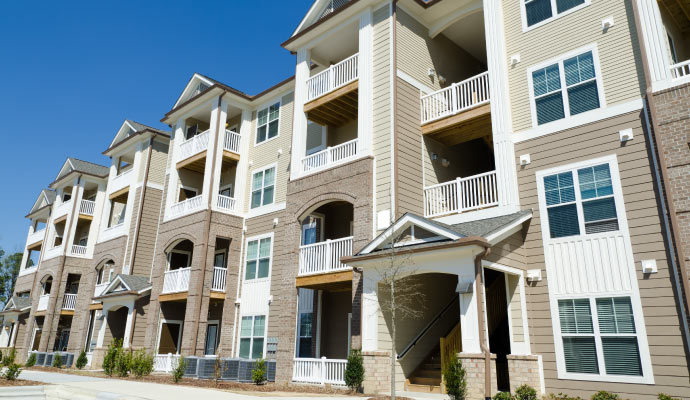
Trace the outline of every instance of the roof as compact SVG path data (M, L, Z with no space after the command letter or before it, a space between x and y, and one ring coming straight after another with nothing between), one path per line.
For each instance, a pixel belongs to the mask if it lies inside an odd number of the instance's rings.
M497 232L519 220L527 216L531 216L532 212L531 210L521 210L521 211L511 214L490 218L466 222L452 225L448 225L437 222L435 223L445 227L463 236L472 236L489 237L493 233Z
M13 296L6 304L3 311L21 311L27 309L31 307L31 298L23 297Z
M129 119L125 119L110 145L103 153L107 155L114 149L127 142L132 138L143 133L148 132L168 138L170 137L170 133Z
M49 206L52 205L55 200L56 196L56 192L51 189L43 189L39 194L31 209L27 215L27 217L31 215L40 210L44 209Z
M152 286L148 277L135 275L118 274L106 288L102 295L96 297L99 299L115 297L125 295L139 295L151 289Z
M109 168L105 166L82 160L71 157L68 157L56 179L56 181L74 171L96 176L103 177L107 176L109 173Z
M119 277L127 287L134 291L139 291L147 288L151 286L148 277L143 276L131 275L126 275L120 274Z

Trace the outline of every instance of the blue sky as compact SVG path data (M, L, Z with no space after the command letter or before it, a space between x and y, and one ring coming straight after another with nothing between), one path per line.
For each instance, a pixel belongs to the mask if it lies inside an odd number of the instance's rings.
M0 170L5 193L0 198L0 246L7 251L23 251L29 222L24 218L43 187L52 182L67 155L105 165L110 161L102 154L124 119L128 118L160 128L167 128L158 121L170 108L194 72L202 73L250 94L255 94L294 74L295 57L279 45L289 37L311 5L313 0L137 1L128 0L94 1L51 1L8 0L0 2L0 70L2 78L0 89Z

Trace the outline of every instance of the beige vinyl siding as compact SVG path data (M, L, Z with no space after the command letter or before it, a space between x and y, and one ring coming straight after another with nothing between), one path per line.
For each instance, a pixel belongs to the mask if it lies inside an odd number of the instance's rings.
M391 47L391 30L390 7L387 5L374 11L373 16L373 133L373 151L375 159L376 176L375 180L376 202L376 212L391 209L391 118L390 114L391 110L390 104L391 100Z
M427 28L404 11L398 8L397 13L397 68L425 85L437 90L441 88L438 76L443 76L446 80L445 86L449 85L485 71L486 67L479 61L442 34L440 34L433 39L429 37ZM428 75L429 68L435 69L436 74L432 78Z
M286 194L287 182L289 179L290 157L290 152L292 139L294 96L294 91L284 95L280 98L281 103L280 110L279 132L278 136L272 139L256 145L257 112L255 110L252 114L251 130L248 157L253 164L249 167L249 172L246 183L245 197L246 201L245 211L249 210L251 198L252 175L254 171L257 171L269 165L277 162L275 181L274 203L281 203L286 201ZM274 100L265 103L266 107L274 103ZM278 156L278 150L282 150L282 155Z
M154 141L149 168L149 175L148 180L152 183L163 185L165 181L165 175L166 163L168 156L168 152L169 148L167 143Z
M532 127L527 71L530 67L590 44L597 43L606 102L608 106L640 98L644 91L645 86L638 48L634 40L636 33L629 28L635 24L631 6L622 0L606 1L593 0L588 6L522 33L521 1L503 1L506 44L506 61L514 54L520 54L521 62L508 69L510 100L512 106L513 130L517 132ZM601 20L608 17L614 17L615 25L605 33L602 30Z
M422 137L419 118L419 90L398 77L397 82L397 108L396 116L398 129L396 151L397 157L396 174L398 187L396 212L399 216L407 212L423 215L423 178L422 159Z
M142 218L141 219L135 259L131 269L133 275L149 276L151 272L152 262L154 255L154 250L158 228L161 203L163 199L161 190L151 188L147 186L144 201Z
M520 343L524 342L524 334L522 314L521 295L521 287L518 285L519 279L518 275L506 274L505 275L507 282L508 290L507 295L508 295L511 323L511 335L514 342Z
M132 204L126 205L132 209L127 239L127 247L126 245L127 252L124 256L123 261L123 265L129 265L131 261L130 259L131 255L131 247L133 244L137 222L137 218L138 216L141 199L142 187L136 188L136 190Z
M135 315L134 328L132 334L132 348L143 348L145 345L145 340L147 325L147 315L150 309L149 304L150 298L147 296L136 301L135 308L136 313Z
M521 231L514 234L493 246L492 245L490 254L485 258L487 261L522 270L526 269L526 260L524 255L523 242L523 234Z
M622 394L624 398L648 398L662 392L676 397L687 396L688 371L682 348L680 325L671 284L652 177L640 112L636 112L516 144L515 154L532 153L532 164L517 170L521 207L534 209L534 214L526 236L524 248L528 268L541 268L543 280L526 288L529 324L533 353L542 355L546 385L550 392L566 391L586 397L591 395L581 381L557 379L552 322L550 313L538 201L535 172L541 170L613 154L617 156L629 230L647 333L655 382L656 386L599 382L592 389L613 391ZM642 259L656 259L659 273L643 277L640 264ZM618 130L633 128L635 139L621 146Z

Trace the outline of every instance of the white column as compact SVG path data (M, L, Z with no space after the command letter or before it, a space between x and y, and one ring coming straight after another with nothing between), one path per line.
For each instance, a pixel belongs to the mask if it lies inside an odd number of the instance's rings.
M0 325L0 348L2 348L9 347L10 339L11 332L9 333L6 332L10 329L6 329L7 325L6 326L6 321L2 321L4 322Z
M176 159L179 149L180 143L184 142L185 120L183 119L179 119L173 128L173 137L171 138L171 142L169 146L169 165L170 163L169 171L166 202L165 207L166 215L169 215L170 207L177 202L178 198L179 176L176 166Z
M374 351L378 350L378 321L379 315L378 292L378 284L379 278L375 272L369 271L364 271L362 276L363 282L362 305L362 319L361 323L362 341L362 351Z
M10 347L14 347L15 345L18 327L18 322L16 321L14 321L12 325L12 329L10 337L9 346Z
M107 200L106 189L107 191L107 183L100 183L98 186L98 191L95 200L94 215L89 229L87 247L87 257L93 257L93 253L98 237L98 235L101 225L102 218ZM130 207L128 207L127 212L131 212Z
M251 178L249 176L249 148L252 136L251 127L251 116L252 114L250 110L242 109L241 120L239 131L241 137L240 148L240 154L241 154L236 173L235 182L234 196L236 200L236 209L239 211L245 210L245 199L247 199L250 192L247 185L247 181L251 182Z
M656 91L665 88L665 84L670 78L670 57L668 53L667 42L667 38L656 0L634 0L637 2L642 33L644 39L646 52L645 56L649 66L653 90Z
M212 197L212 207L214 210L217 206L216 197L220 189L220 181L223 157L223 149L225 134L225 128L227 117L227 111L228 105L226 101L221 101L220 109L216 109L216 114L212 113L210 128L212 133L215 134L217 127L218 135L218 145L215 154L211 155L216 159L215 170L211 171L211 181L210 194ZM209 142L209 154L211 154L211 150L213 146L213 134ZM211 159L210 157L207 162L207 168L210 170ZM220 113L220 120L216 123L218 113ZM205 177L204 185L206 185L207 178Z
M123 341L123 347L125 348L129 348L130 338L131 334L131 330L133 319L134 308L134 304L132 304L128 309L127 317Z
M99 348L103 346L104 339L107 322L108 310L104 309L101 316L102 320L98 335L97 346L95 347Z
M502 5L502 1L488 0L483 0L488 72L490 85L492 130L494 147L494 154L497 178L499 205L517 211L519 207L519 201L517 185L517 176L513 143L510 137L512 130L512 120L509 99L509 88L507 76L506 57Z
M63 250L65 254L70 254L76 233L76 229L81 202L83 197L85 182L83 175L79 182L75 179L72 191L72 199L73 203L69 209L65 226L65 232L69 232L69 237L65 235L63 244L64 244Z
M304 104L306 100L306 82L310 74L310 50L303 48L297 51L297 63L295 77L295 84L294 107L293 130L292 157L291 162L290 175L291 179L295 179L301 175L301 161L306 153L306 142L307 118L304 112Z
M368 9L360 15L359 22L359 45L358 68L358 132L359 144L358 153L363 154L371 154L372 145L373 113L373 37L372 14L371 9Z
M316 334L316 347L314 357L316 358L320 357L321 353L321 334L322 306L322 297L323 291L318 289L317 305L317 323L315 332Z
M476 354L481 352L479 337L479 327L477 311L477 289L474 275L458 275L458 289L463 289L466 284L471 283L471 292L467 293L458 293L460 308L460 318L462 345L462 353Z

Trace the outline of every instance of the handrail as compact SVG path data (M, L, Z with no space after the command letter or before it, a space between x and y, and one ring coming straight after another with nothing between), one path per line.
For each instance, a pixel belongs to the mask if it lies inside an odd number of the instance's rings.
M425 327L403 350L396 358L400 360L414 347L421 338L425 336L428 331L439 321L442 316L454 303L459 298L456 296L454 296L439 313L437 313L433 320L428 323Z

